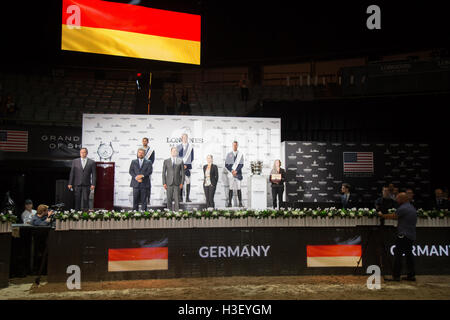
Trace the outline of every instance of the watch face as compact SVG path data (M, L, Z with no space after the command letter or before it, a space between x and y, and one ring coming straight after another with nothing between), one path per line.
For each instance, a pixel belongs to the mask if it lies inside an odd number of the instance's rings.
M112 155L113 151L111 147L112 146L104 145L105 144L99 146L98 153L101 158L110 158Z

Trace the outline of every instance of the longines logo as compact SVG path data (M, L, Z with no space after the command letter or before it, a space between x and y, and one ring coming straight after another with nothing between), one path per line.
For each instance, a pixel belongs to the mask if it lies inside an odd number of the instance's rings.
M313 182L312 180L304 180L304 183L309 184Z
M137 131L137 133L141 134L145 134L148 132L146 131Z
M325 146L328 144L326 143L318 143L318 146Z
M310 168L304 168L303 171L306 172L310 172L313 170Z
M292 185L296 185L298 183L295 181L289 181L288 184Z
M139 139L135 138L129 138L128 141L139 141Z
M287 194L291 197L294 197L298 195L298 193L289 193Z
M214 126L213 129L223 130L222 129L224 128L219 126Z
M238 122L243 123L249 122L246 120L238 120Z
M93 128L104 128L99 124L101 123L97 123L95 127Z
M337 184L341 184L343 182L340 180L334 180L333 183Z
M297 154L301 154L304 152L300 149L302 148L298 148L296 152Z
M327 190L333 190L335 188L331 187L327 187ZM377 189L376 187L375 190Z
M303 142L302 145L307 146L312 145L312 143L308 142Z
M322 155L317 157L319 158L317 159L321 160L325 160L326 158L327 157Z
M326 152L329 153L333 152L333 150L331 149L326 149Z
M288 170L291 171L297 171L297 168L295 167L289 167Z
M96 131L94 130L86 130L84 132L89 133L93 133Z
M181 143L182 141L181 137L176 138L172 138L166 137L166 142L169 143ZM192 143L202 143L204 142L203 138L189 138L189 142Z
M327 179L334 179L334 178L331 174L330 172L326 178Z
M305 191L302 187L301 185L297 190L299 192L304 192Z
M131 119L128 117L121 117L120 120L123 120L126 121Z
M91 120L95 118L94 116L84 116L84 119Z
M298 144L295 142L288 142L287 144L291 146L294 146Z
M306 176L299 174L295 176L297 177L295 178L303 178Z
M138 117L137 120L140 121L145 121L148 119L144 117Z
M313 153L317 153L320 151L316 149L311 149L310 152Z
M325 185L328 183L325 181L319 181L318 184L321 185Z
M303 158L310 158L313 156L309 155L303 155Z
M150 122L146 127L146 129L154 129L154 128Z
M112 133L112 130L103 130L102 133Z
M318 178L318 174L314 174L313 173L312 178Z
M324 197L328 196L328 193L318 193L319 196Z
M114 118L111 117L102 117L103 120L110 120Z
M125 134L130 133L130 131L120 131L120 133Z
M325 168L318 168L318 171L326 171L329 169Z
M313 164L310 165L312 166L319 166L315 160L314 159Z
M347 143L346 146L350 146L351 147L357 145L354 143Z
M303 162L302 161L298 161L297 164L298 165L303 165Z
M162 121L165 119L163 118L154 118L154 120L158 121Z
M312 196L312 194L310 193L305 193L304 196L306 198L311 198Z
M287 159L291 160L295 160L297 157L294 155L292 155L287 157L289 158Z
M325 165L328 166L334 166L334 162L326 162Z

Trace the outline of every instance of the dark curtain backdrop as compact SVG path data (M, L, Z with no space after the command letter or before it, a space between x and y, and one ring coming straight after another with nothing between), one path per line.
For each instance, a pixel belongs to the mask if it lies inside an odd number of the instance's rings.
M450 119L447 115L450 98L450 94L428 94L422 95L387 97L371 97L321 100L309 101L264 101L260 107L251 115L261 117L280 117L282 121L282 141L313 141L336 142L409 143L418 142L429 143L431 148L431 173L432 187L448 187L450 183L449 131Z

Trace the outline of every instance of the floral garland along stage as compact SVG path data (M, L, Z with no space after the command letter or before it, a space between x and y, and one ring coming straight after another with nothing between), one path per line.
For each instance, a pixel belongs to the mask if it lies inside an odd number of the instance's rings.
M332 208L302 209L291 209L291 208L276 210L217 210L213 209L186 211L171 211L167 209L161 210L137 211L125 211L127 210L115 211L102 210L94 211L74 211L76 210L54 212L56 220L65 221L69 220L71 221L88 220L95 221L100 220L104 221L113 220L124 220L133 219L137 220L144 219L158 219L162 218L179 220L192 218L197 219L205 218L212 219L223 217L228 219L255 218L300 218L304 217L321 218L358 218L362 217L377 218L377 213L375 209L362 208L360 209L355 208L351 209L338 209L331 207ZM417 209L418 218L443 218L450 217L450 210L429 210ZM395 209L391 209L390 212L395 212Z

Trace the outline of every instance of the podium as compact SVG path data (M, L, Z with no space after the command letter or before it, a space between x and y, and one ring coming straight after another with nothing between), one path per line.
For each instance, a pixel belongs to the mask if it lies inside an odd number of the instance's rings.
M103 208L109 210L113 210L114 198L114 186L115 166L115 162L96 162L96 185L94 199L94 208Z
M267 209L267 177L262 175L253 175L248 178L248 209L261 210Z

